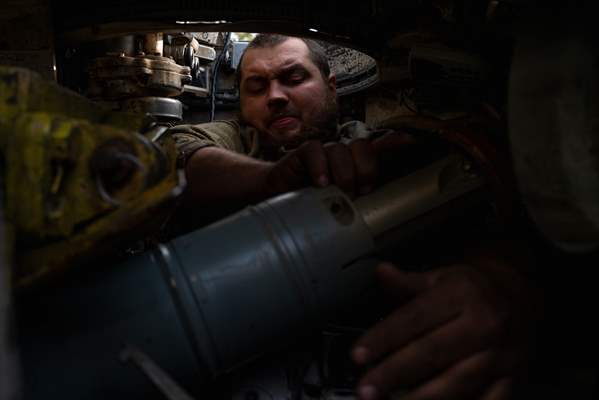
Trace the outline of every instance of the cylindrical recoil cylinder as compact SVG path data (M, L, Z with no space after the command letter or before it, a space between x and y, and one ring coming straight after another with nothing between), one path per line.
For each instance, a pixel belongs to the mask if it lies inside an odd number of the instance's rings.
M374 288L375 236L482 186L483 180L465 166L463 157L451 156L352 203L338 188L307 189L282 195L245 209L217 223L157 246L154 251L135 255L120 265L72 277L60 287L42 291L36 295L22 298L19 305L19 335L25 369L25 398L98 399L116 395L126 398L161 398L148 384L148 378L159 388L169 388L170 379L181 383L192 393L199 395L198 378L217 375L252 359L284 342L289 336L321 325L333 313Z
M322 190L310 189L283 195L242 211L222 221L159 246L155 251L134 256L123 264L72 279L61 287L43 291L34 296L22 299L19 309L20 329L26 380L25 398L104 398L109 395L154 397L143 385L152 387L133 365L119 363L121 353L142 352L177 381L186 384L189 391L196 392L189 382L226 371L280 344L292 333L304 332L327 320L329 314L374 286L373 266L376 260L363 256L372 253L374 243L370 232L348 198L335 187Z

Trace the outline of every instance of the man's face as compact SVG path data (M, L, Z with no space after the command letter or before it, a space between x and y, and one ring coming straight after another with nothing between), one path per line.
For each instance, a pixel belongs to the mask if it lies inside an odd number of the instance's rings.
M335 76L331 75L324 80L319 70L310 58L308 46L298 38L291 38L273 47L248 49L241 63L240 100L241 116L244 121L260 131L263 144L270 147L291 146L296 145L307 139L320 136L328 130L334 129L336 122L336 95Z

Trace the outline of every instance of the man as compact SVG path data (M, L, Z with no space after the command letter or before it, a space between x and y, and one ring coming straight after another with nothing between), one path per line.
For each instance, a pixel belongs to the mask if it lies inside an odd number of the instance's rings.
M355 126L350 124L344 131L337 132L336 76L331 73L324 50L313 41L276 35L259 35L249 45L240 62L238 76L240 95L240 122L223 121L195 126L178 126L171 132L177 142L184 161L191 196L196 206L209 206L217 204L232 209L311 184L318 186L335 184L350 194L366 193L371 190L377 176L376 145L365 139L357 139L346 145L338 141L343 135L347 139L355 133L348 131Z
M220 122L205 125L177 127L172 131L180 150L189 184L189 196L195 207L213 209L218 203L232 209L307 185L324 186L334 183L350 194L368 193L377 179L377 153L383 149L396 148L410 142L408 136L394 135L386 142L362 139L363 133L353 134L358 138L345 144L338 140L351 135L336 128L336 94L335 77L329 70L325 55L316 43L308 40L277 35L259 35L248 47L239 65L240 122ZM513 267L514 261L505 259L508 251L504 248L493 257L472 254L467 264L447 267L426 273L405 273L389 264L380 265L379 272L383 285L397 301L397 311L371 329L356 344L351 356L357 364L372 366L358 384L357 392L362 400L382 399L398 389L408 390L406 399L435 399L478 398L488 400L507 398L514 374L525 355L530 331L524 322L534 313L533 305L528 303L530 293L521 274Z

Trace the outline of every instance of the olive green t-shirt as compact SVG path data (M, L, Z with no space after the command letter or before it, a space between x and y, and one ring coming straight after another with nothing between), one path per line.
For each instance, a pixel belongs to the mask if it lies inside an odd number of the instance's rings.
M217 121L208 123L179 125L173 127L169 129L168 134L174 139L178 152L180 165L184 165L191 155L196 151L204 147L215 146L253 157L259 157L259 143L257 131L254 129L242 127L237 121L232 120L228 121Z
M169 129L169 133L174 140L178 150L180 166L184 166L191 155L196 151L204 147L213 146L219 147L255 158L263 158L258 131L250 126L241 125L238 121L229 120L198 124L179 125ZM336 139L341 142L347 143L360 138L370 138L375 135L387 132L372 130L360 121L350 121L338 126Z

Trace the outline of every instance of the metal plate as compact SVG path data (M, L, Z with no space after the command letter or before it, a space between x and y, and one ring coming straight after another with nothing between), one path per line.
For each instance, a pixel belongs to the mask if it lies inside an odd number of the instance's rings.
M339 96L350 94L367 88L377 83L379 78L377 64L375 59L359 51L349 48L323 42L319 42L325 49L329 59L331 70L337 76L337 92Z
M149 114L158 118L171 121L181 121L183 114L183 105L179 100L162 97L138 97L125 100L121 102L121 107L123 111L130 111L132 112Z

